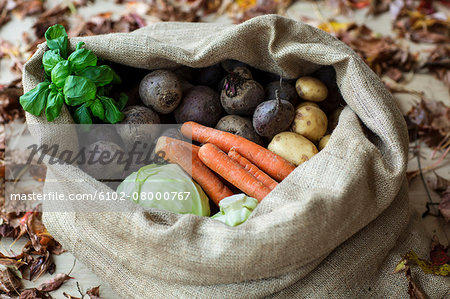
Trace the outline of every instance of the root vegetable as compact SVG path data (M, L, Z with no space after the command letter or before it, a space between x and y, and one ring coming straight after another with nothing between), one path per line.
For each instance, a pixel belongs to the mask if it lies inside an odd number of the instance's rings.
M304 106L299 108L295 112L295 117L291 129L294 132L304 136L312 141L317 141L326 134L328 122L325 113L317 107L308 106Z
M260 103L264 101L264 91L261 85L256 81L247 79L246 73L232 72L226 78L224 82L220 97L221 103L223 107L228 114L247 115L252 115L253 111Z
M211 143L207 143L200 147L198 155L202 162L211 169L235 186L248 195L260 201L268 194L272 191L239 164L229 157L227 154Z
M216 129L234 134L245 138L262 146L263 142L262 138L258 135L253 127L252 122L250 119L236 115L228 115L221 118L217 124Z
M125 116L124 120L117 127L117 132L123 141L126 149L131 149L134 143L138 141L148 144L151 144L158 134L160 129L160 118L156 113L149 108L142 106L131 106L124 109L123 112Z
M318 147L319 151L320 151L324 148L325 148L331 136L330 134L324 136L320 139Z
M278 183L265 173L258 168L258 167L242 156L235 150L231 149L228 154L229 158L230 157L241 165L246 170L249 172L256 178L260 181L267 187L272 190L278 185Z
M187 121L194 121L207 126L215 126L221 117L222 112L222 108L220 103L219 96L215 91L208 87L204 86L195 86L186 92L181 103L175 111L174 113L177 123L183 123Z
M198 155L199 147L186 142L168 137L160 137L155 148L155 152L163 153L164 159L172 163L176 163L192 176L193 179L198 183L213 202L218 205L223 198L233 195L233 192L228 187L224 185L222 181L199 159Z
M187 122L181 126L181 131L184 136L201 143L212 143L219 147L222 150L228 153L231 148L235 148L235 150L277 181L281 181L291 173L295 168L295 166L283 158L275 154L269 150L254 143L242 137L226 132L203 126L194 122Z
M267 137L272 137L277 134L288 129L292 122L294 118L294 108L290 102L285 100L281 100L278 96L276 100L266 101L257 106L253 115L253 126L257 133L262 136Z
M145 105L150 107L157 112L163 114L167 114L173 111L180 103L182 95L182 86L180 80L172 72L165 70L156 70L144 77L141 82L139 88L139 93L142 101Z
M292 163L297 166L308 160L313 156L319 152L316 147L313 143L303 136L292 132L283 132L276 135L272 140L268 146L268 149Z
M312 77L306 76L304 77L300 77L296 82L296 90L299 96L303 99L309 101L318 102L322 101L326 99L328 95L328 91L326 86L319 80Z

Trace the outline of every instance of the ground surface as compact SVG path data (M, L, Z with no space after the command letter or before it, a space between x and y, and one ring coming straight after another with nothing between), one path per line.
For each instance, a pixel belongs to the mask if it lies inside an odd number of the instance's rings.
M101 285L101 296L105 298L118 298L111 288L88 269L78 260L71 275L77 279L66 282L59 290L52 293L55 298L63 298L62 293L66 292L75 296L78 294L75 281L79 282L83 291L93 286ZM408 88L424 92L429 98L442 101L450 106L449 88L429 74L417 74L409 78ZM301 16L328 17L333 13L326 5L318 5L311 2L296 3L288 9L287 16L299 21ZM389 16L385 14L378 17L365 17L365 10L357 11L351 19L359 23L366 24L375 31L384 34L391 34L391 28ZM0 32L1 38L20 43L21 32L31 30L32 18L28 18L23 20L15 19L2 28ZM443 244L448 244L450 235L450 225L442 223L442 219L430 216L423 219L424 224L430 234L437 234ZM103 1L97 0L95 3L80 9L80 14L86 17L105 11L112 11L116 16L124 11L124 6L115 4L111 1ZM411 184L410 189L411 205L420 213L424 213L427 197L421 179L416 178ZM67 272L73 267L74 257L69 252L58 256L54 256L57 267L57 273ZM409 95L395 95L402 112L406 112L417 99ZM1 60L0 83L7 83L16 75L9 72L8 61ZM438 174L446 178L450 179L449 157L440 169L436 170ZM422 152L427 159L422 161L423 167L434 162L429 158L431 151L422 146ZM432 45L423 45L410 43L411 49L425 51L433 47ZM216 18L211 17L207 20L213 22L231 22L226 16ZM417 159L412 159L408 166L409 171L417 169ZM1 246L6 249L11 244L3 238ZM437 194L431 192L432 199L438 202L439 198ZM48 279L50 275L46 275L37 280L40 282ZM339 17L338 20L349 20L344 17ZM434 213L438 209L433 207ZM427 176L433 176L430 172ZM24 245L20 243L14 246Z

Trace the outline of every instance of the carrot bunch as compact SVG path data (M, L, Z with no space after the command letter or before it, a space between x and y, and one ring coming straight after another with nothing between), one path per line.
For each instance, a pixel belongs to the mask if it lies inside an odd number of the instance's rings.
M160 137L157 144L156 152L161 151L165 153L164 159L172 163L176 163L191 175L200 185L212 200L217 204L224 198L234 194L218 176L224 179L248 195L260 201L277 186L277 184L290 174L296 168L293 164L263 147L240 136L207 127L194 122L186 122L181 126L181 131L184 136L203 144L201 148L183 141L166 137Z

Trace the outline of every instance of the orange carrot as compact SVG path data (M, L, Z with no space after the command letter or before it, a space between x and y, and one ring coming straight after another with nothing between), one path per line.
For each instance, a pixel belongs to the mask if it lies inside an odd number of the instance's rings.
M221 151L218 147L211 143L207 143L200 147L199 153L199 157L204 164L235 186L248 195L255 198L260 201L272 191L239 164L229 157L225 152Z
M231 148L235 148L237 152L243 156L277 181L281 181L291 173L296 167L291 163L267 149L256 144L240 136L207 127L191 121L183 124L181 128L182 134L191 139L203 143L212 143L219 147L222 150L228 153Z
M235 194L206 166L205 166L198 156L199 147L183 141L164 136L159 138L154 152L160 152L163 158L171 163L176 163L192 176L193 179L197 182L216 205L224 198Z
M242 156L233 148L228 152L228 156L229 156L234 160L240 164L246 170L250 173L267 187L271 190L272 190L279 184L274 180L268 175L262 171L255 165L249 161L249 160Z

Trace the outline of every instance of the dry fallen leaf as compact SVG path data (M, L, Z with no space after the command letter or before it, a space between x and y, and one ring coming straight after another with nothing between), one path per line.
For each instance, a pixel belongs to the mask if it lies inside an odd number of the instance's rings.
M94 287L88 290L86 294L91 298L89 299L102 299L99 294L99 287L101 286L96 286L98 287Z
M441 199L438 207L440 212L444 218L446 222L450 222L450 186L442 193L441 194Z
M66 281L73 278L64 273L60 273L56 275L55 276L55 277L43 283L37 287L37 290L47 292L53 291L57 289Z
M36 289L37 288L34 288L30 289L25 289L25 290L21 292L19 299L51 299L54 298L50 296L47 292L43 292Z
M5 269L0 269L0 291L4 292L9 294L15 292L17 293L17 289L21 288L20 287L20 282L19 278L15 276L13 272L8 268L3 268Z

